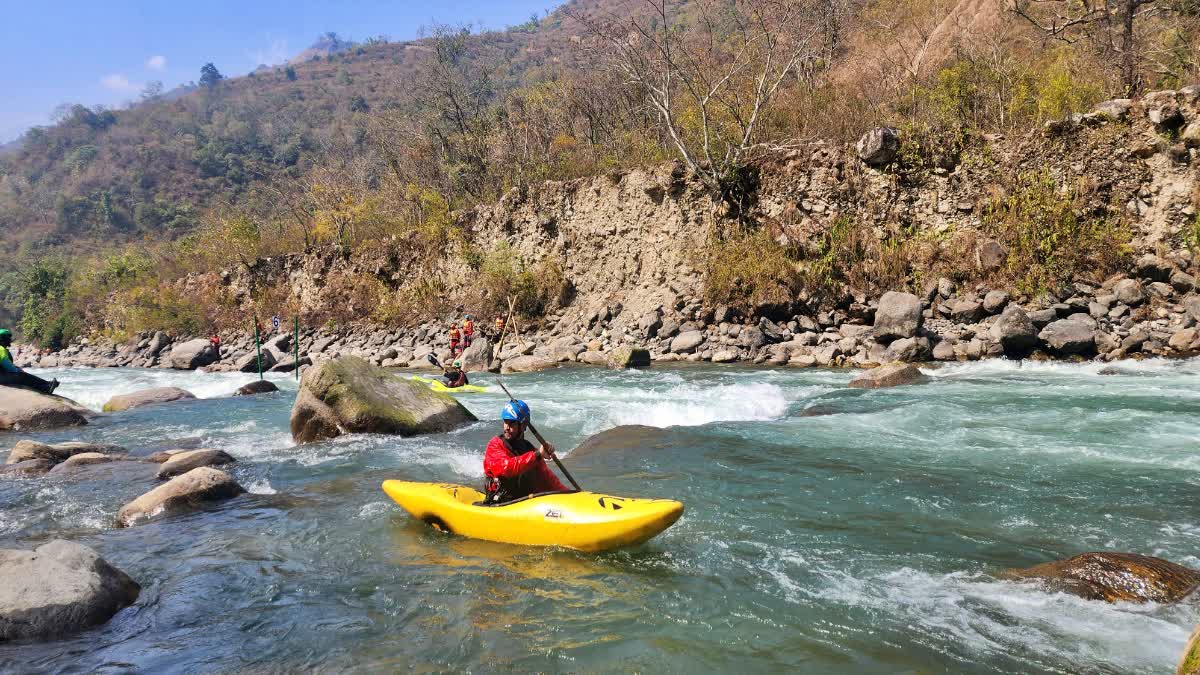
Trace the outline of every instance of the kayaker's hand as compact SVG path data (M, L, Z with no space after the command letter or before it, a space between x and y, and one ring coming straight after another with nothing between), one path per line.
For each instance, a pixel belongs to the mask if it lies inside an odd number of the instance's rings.
M539 449L539 453L543 459L548 460L552 459L554 457L555 449L552 444L547 443Z

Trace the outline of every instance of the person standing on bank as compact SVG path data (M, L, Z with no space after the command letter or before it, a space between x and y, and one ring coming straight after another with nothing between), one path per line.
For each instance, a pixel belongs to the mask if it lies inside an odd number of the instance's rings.
M501 416L503 427L502 433L491 439L487 446L484 461L486 504L498 504L545 492L568 491L550 469L545 460L554 458L555 448L548 442L539 449L523 437L530 420L530 409L522 400L516 400L505 404Z

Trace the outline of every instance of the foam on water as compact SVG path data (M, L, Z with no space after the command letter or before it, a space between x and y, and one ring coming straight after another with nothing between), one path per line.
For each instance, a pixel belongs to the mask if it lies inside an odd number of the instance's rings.
M156 387L177 387L188 391L198 398L212 398L228 396L242 386L260 378L256 373L207 373L199 371L181 371L166 369L129 369L54 368L50 369L30 369L30 372L45 378L58 378L61 383L56 393L74 400L91 409L99 411L108 400L114 396ZM286 373L266 373L264 378L274 382L281 390L296 389L294 375Z

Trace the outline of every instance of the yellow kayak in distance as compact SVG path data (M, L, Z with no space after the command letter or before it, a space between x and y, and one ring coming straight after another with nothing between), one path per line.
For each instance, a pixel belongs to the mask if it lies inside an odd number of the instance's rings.
M442 381L418 376L412 376L412 380L424 383L430 385L432 390L445 393L483 393L488 391L487 387L469 384L454 388L447 387Z
M474 489L459 485L385 480L382 485L384 492L412 516L440 530L472 538L505 543L536 546L558 546L588 552L598 552L640 544L659 534L678 520L684 509L683 503L673 500L616 497L587 491L538 495L494 506L475 505L484 499L484 494Z

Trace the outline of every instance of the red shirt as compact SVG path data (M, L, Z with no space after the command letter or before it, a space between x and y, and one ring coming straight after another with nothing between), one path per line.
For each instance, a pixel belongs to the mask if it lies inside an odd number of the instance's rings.
M487 447L484 460L484 472L488 477L501 478L513 478L531 471L535 472L530 476L533 480L531 493L568 490L550 470L545 461L537 451L528 452L514 457L505 446L499 435L492 438Z

